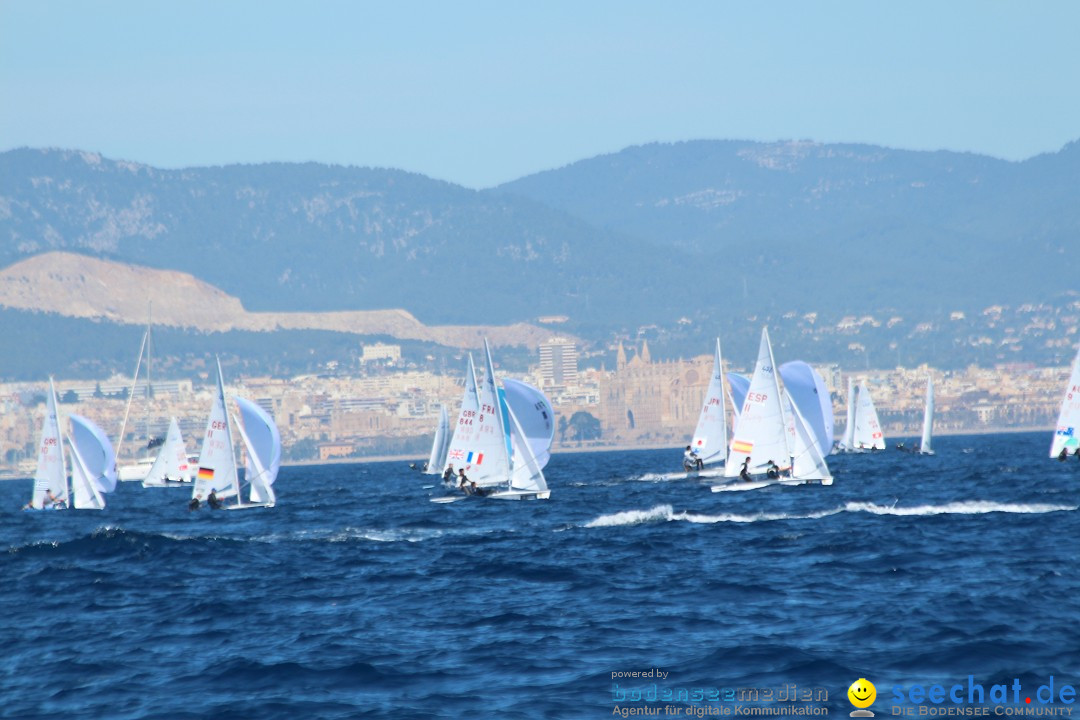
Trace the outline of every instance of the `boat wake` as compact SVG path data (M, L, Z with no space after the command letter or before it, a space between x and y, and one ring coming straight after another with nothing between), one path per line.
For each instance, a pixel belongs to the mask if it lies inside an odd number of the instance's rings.
M1043 504L1005 503L968 500L936 505L925 505L908 507L884 506L872 503L848 502L844 508L844 512L864 512L879 515L918 516L949 514L975 515L999 512L1004 513L1037 514L1073 511L1077 510L1078 506Z
M866 513L878 515L911 516L929 516L947 514L976 515L998 513L1037 514L1080 510L1077 506L1042 504L1002 503L988 501L962 501L939 505L927 505L908 507L898 507L894 505L882 505L866 502L850 502L841 507L804 514L770 513L737 514L733 513L707 514L674 511L671 505L659 505L647 510L630 510L599 516L581 527L589 528L629 526L668 522L685 522L701 524L766 522L788 520L815 520L843 513Z

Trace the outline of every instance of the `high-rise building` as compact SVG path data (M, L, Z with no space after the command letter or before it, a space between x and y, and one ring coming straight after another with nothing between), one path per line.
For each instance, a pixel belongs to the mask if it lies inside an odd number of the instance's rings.
M576 386L578 379L578 352L575 344L567 338L556 337L540 345L540 373L544 387L565 387Z

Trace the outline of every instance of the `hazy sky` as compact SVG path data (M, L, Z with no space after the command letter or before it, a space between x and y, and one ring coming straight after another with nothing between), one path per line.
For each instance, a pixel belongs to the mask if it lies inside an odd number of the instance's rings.
M515 2L292 1L0 0L0 151L20 146L77 148L164 167L284 160L396 167L474 187L484 187L635 144L700 138L868 142L902 148L967 150L1015 160L1057 149L1080 135L1080 2L896 1L809 2Z

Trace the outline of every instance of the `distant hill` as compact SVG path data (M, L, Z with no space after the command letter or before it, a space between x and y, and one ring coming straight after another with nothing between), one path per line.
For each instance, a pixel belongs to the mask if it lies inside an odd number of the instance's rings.
M0 154L0 266L51 250L65 250L144 266L186 272L238 298L251 310L309 311L405 308L426 323L500 324L559 314L600 319L619 312L626 305L625 278L633 275L648 247L639 241L597 229L569 215L528 200L475 191L402 171L307 164L279 164L164 170L75 151L21 149ZM644 296L663 288L663 277L636 277L632 306L645 317L659 313Z
M463 325L426 326L404 310L317 312L248 312L239 300L188 274L99 260L71 253L47 252L0 270L0 307L52 313L63 316L141 326L147 322L148 300L153 297L153 321L156 327L173 327L205 333L234 331L273 332L280 330L312 330L419 341L471 350L487 338L494 346L519 345L534 349L551 334L539 327L523 323L501 326Z
M77 151L23 149L0 153L0 264L18 276L28 268L55 284L71 278L70 265L50 276L50 263L77 254L111 262L182 273L221 292L223 301L189 306L240 332L275 327L349 333L358 315L291 324L306 313L368 311L369 331L394 336L407 326L524 324L532 342L548 332L532 325L540 315L569 316L557 329L597 342L650 337L659 356L699 355L718 332L733 349L754 348L761 325L791 327L789 352L815 361L868 363L871 357L940 364L1058 358L1074 344L1064 328L1033 326L1027 314L1007 314L1016 327L979 319L987 306L1049 303L1045 318L1072 318L1076 250L1080 245L1080 143L1019 163L962 153L901 151L865 145L697 141L632 147L479 192L397 170L302 164L275 164L163 170ZM125 323L166 286L155 278L118 271L106 279L110 293L129 299ZM41 299L8 308L54 307L60 315L74 315L81 301L72 295L57 307ZM412 334L415 341L477 347L478 340ZM881 329L845 330L847 316L876 317ZM1006 330L1029 333L1021 345L1005 338ZM288 313L286 324L273 325L272 313ZM959 311L967 323L950 320Z
M661 252L674 247L692 253L700 279L708 279L720 303L729 301L740 311L785 309L834 313L894 309L907 313L954 308L972 310L994 304L1038 301L1076 286L1075 264L1080 232L1080 142L1024 162L1009 162L966 153L904 151L864 145L696 141L634 147L507 183L498 189L506 194L530 198L588 221L600 228L646 240Z

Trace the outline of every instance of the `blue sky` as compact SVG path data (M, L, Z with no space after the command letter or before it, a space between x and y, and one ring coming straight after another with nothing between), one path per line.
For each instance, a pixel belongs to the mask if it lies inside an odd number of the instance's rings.
M401 168L473 187L484 187L635 144L705 138L875 143L899 148L963 150L1014 160L1054 151L1080 135L1080 2L581 2L379 2L300 1L0 0L0 150L23 146L76 148L164 167L309 160L339 164Z

